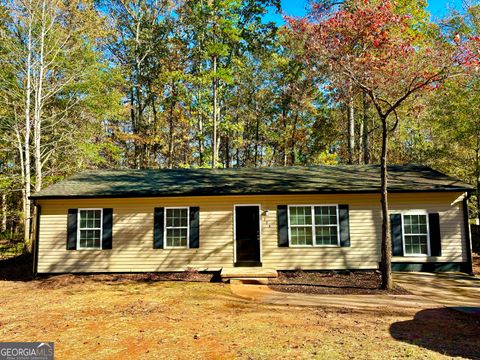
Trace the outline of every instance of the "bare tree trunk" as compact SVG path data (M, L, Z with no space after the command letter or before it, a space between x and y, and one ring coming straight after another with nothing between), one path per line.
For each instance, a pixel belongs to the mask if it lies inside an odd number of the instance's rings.
M37 192L41 190L42 186L42 170L41 147L41 132L42 128L41 123L42 120L43 96L44 64L45 33L47 24L46 23L45 13L46 9L46 1L44 0L42 3L41 30L39 46L40 46L38 75L35 94L34 115L34 137L35 159L35 191Z
M353 96L349 96L347 103L347 111L348 133L348 162L349 164L353 164L354 160L355 142L355 132L354 105Z
M251 101L254 102L255 116L255 132L254 153L254 167L258 167L259 159L259 138L260 122L260 118L258 112L258 102L253 93L251 96ZM237 99L237 123L238 121L238 100L240 99Z
M6 232L7 228L7 197L6 193L2 193L2 213L1 230L2 232Z
M231 160L231 156L230 151L231 153L230 146L230 139L228 135L226 136L225 137L225 166L226 168L230 168Z
M199 85L197 89L198 118L198 137L199 159L199 165L201 168L204 164L204 150L205 142L204 144L205 139L204 134L204 115L201 110L201 89L200 91L201 86ZM200 48L203 48L204 38L205 33L202 30L199 35L199 40ZM203 17L203 12L204 6L202 0L200 0L200 9L202 9L201 14L203 19L205 20L205 17ZM198 65L199 67L199 72L202 73L203 69L202 61L199 61Z
M217 64L218 58L216 53L212 58L212 69L213 73L212 86L212 124L213 128L212 141L212 168L217 168L218 155L217 132L217 120L218 114L217 110L218 106L217 101L217 90L218 80L216 76L217 74ZM214 38L216 38L217 20L216 15L217 17L216 6L214 2L212 4L214 8L213 15L213 32Z
M133 133L136 134L137 132L136 118L135 107L134 93L134 89L133 86L130 90L130 117L132 128ZM137 160L137 145L135 141L133 143L133 161L132 165L135 167L138 167Z
M255 150L254 159L254 167L258 167L259 149L259 119L257 114L256 124L255 135L255 143L254 152Z
M363 160L364 164L369 164L370 162L369 140L368 111L368 100L367 96L363 93L363 127L362 140L363 156Z
M287 166L288 160L287 154L288 150L288 131L286 115L286 110L284 107L282 110L282 114L284 130L283 150L283 166Z
M203 160L204 152L204 140L203 119L203 115L200 110L200 106L199 105L198 118L198 136L199 156L199 166L203 166L204 158ZM198 100L200 103L200 90L199 92Z
M214 76L212 82L212 106L213 110L212 117L213 130L212 139L212 168L216 168L217 162L217 104L217 80L216 76L217 68L217 57L215 54L212 59L213 63L213 70Z
M160 165L158 160L159 144L157 140L158 138L158 118L156 106L155 101L155 96L151 96L151 103L153 118L153 133L155 141L153 145L152 151L153 153L153 164L157 166L159 166Z
M203 158L204 153L203 130L203 120L201 115L199 118L199 125L198 123L199 129L199 141L198 139L199 145L199 165L202 166L203 166L204 159Z
M174 111L176 104L176 92L175 83L176 82L172 81L172 95L173 99L170 107L169 118L169 141L168 154L168 158L167 165L168 163L168 168L172 168L173 166L174 143Z
M476 203L477 207L476 211L477 225L479 225L480 223L480 132L477 132L476 156L476 170L475 168L476 176Z
M170 170L173 166L173 162L174 136L174 123L173 118L171 115L169 118L169 133L168 156L167 165Z
M387 120L386 116L382 116L381 120L382 122L382 144L381 167L381 194L382 216L382 242L381 246L382 258L381 266L382 280L381 289L389 290L393 288L393 282L391 272L391 262L392 250L390 230L390 224L388 208L388 203L387 162L388 140L388 135Z
M132 110L134 107L134 99L136 99L135 109L135 122L132 127L135 134L138 135L143 128L142 100L141 95L142 91L140 82L141 76L143 58L140 56L141 42L141 20L136 17L135 32L135 62L134 66L135 68L134 85L132 90ZM143 146L136 141L134 142L135 152L135 164L137 168L143 168L144 166L143 156L142 152Z
M297 109L294 119L293 127L292 131L291 138L291 140L290 158L291 164L289 165L295 165L296 160L295 156L296 136L297 126L299 114Z
M30 145L31 123L30 111L32 90L31 86L32 78L32 37L33 13L30 13L27 43L27 47L26 76L25 112L25 133L23 149L24 151L24 169L25 174L24 179L24 188L22 192L24 205L24 241L28 250L31 245L30 240L30 229L31 207L30 201L31 189L31 176ZM30 3L30 11L33 11L31 7L31 0Z
M357 148L358 160L358 164L360 164L364 163L363 155L363 151L364 145L363 147L364 135L364 123L363 121L359 123Z
M26 192L25 183L26 185L25 167L24 142L23 144L21 136L20 131L16 128L15 127L15 132L17 139L17 147L19 155L21 172L22 186L23 186L21 191L22 195L22 210L23 214L26 214L26 207L28 199L27 199L25 195ZM12 222L12 227L15 223L16 222ZM12 233L13 235L13 231L12 229Z

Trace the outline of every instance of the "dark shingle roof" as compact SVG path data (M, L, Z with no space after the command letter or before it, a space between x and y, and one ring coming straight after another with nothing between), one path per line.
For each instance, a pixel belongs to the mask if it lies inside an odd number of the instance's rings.
M87 171L50 186L32 196L32 198L60 198L71 197L80 198L103 197L185 196L257 194L364 193L378 192L380 188L380 167L376 165L282 167L264 168L216 169L107 170ZM389 166L389 192L441 191L468 191L473 189L468 185L427 167L414 165Z

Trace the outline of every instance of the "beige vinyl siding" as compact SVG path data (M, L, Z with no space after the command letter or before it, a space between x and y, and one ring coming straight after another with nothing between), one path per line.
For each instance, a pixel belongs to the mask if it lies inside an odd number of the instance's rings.
M463 215L463 198L462 194L456 193L440 193L424 194L421 193L417 194L394 194L390 195L391 202L390 207L391 212L407 210L411 209L418 210L425 210L428 212L438 212L440 217L440 234L441 240L442 256L438 257L426 256L411 256L393 257L392 262L462 262L467 261L467 255L465 236L465 229Z
M40 225L40 242L38 258L38 273L63 272L125 272L180 271L190 267L202 270L216 270L234 265L233 212L234 204L260 204L263 211L269 209L268 216L262 211L261 222L262 260L263 266L279 269L376 269L380 258L381 218L379 195L370 194L354 195L289 195L148 198L72 200L39 200L42 210ZM301 204L350 204L350 218L351 247L279 248L277 244L277 205L297 205ZM462 201L455 202L461 193L414 193L408 194L390 194L390 206L392 210L415 209L440 213L442 244L442 256L437 258L427 257L395 257L394 261L437 261L444 262L466 260L465 254ZM200 206L200 249L153 249L153 212L155 207L166 207L171 206ZM69 208L113 208L113 250L66 250L67 224L67 213Z

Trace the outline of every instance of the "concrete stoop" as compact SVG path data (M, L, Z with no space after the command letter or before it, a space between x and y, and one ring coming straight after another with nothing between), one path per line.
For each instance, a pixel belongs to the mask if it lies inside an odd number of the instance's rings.
M230 284L244 284L263 285L268 285L269 281L269 278L231 278L227 280Z
M222 281L233 283L242 284L268 284L268 279L278 277L278 272L274 269L265 268L257 267L233 267L231 268L223 268L220 274Z

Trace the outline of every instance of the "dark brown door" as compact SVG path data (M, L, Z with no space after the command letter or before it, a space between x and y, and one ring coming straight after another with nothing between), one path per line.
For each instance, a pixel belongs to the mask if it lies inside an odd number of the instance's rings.
M259 206L237 206L235 209L235 228L236 250L236 266L261 266L260 257L260 231L259 214L260 210Z

